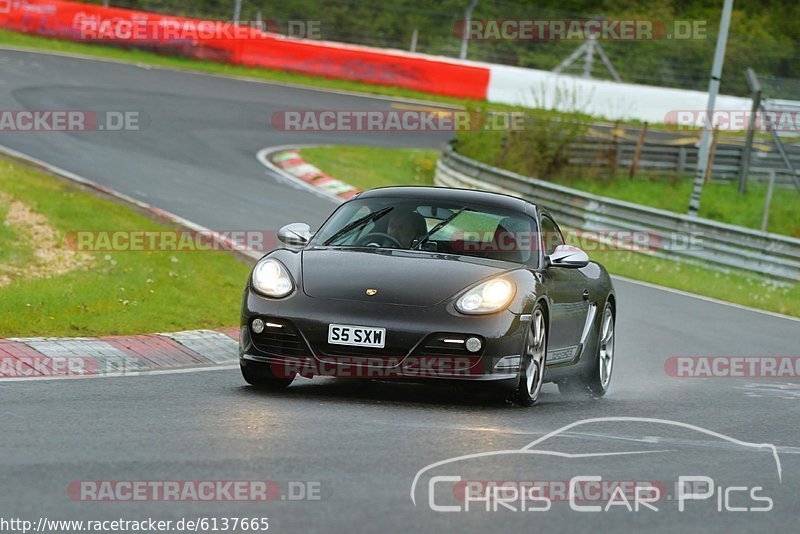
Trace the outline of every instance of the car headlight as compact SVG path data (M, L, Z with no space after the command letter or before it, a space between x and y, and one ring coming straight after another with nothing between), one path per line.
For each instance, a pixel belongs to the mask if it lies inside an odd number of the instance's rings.
M290 294L294 289L294 283L288 271L282 263L277 260L269 258L266 258L258 262L253 271L252 278L252 287L258 292L266 296L276 298L281 298Z
M461 313L470 314L484 314L496 312L506 308L510 303L515 293L515 286L513 282L504 278L496 278L480 284L466 291L456 302L456 307Z

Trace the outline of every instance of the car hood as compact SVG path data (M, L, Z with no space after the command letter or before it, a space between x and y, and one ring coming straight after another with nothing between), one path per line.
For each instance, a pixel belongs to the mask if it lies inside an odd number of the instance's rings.
M386 249L313 248L302 251L302 283L304 292L311 297L415 306L430 306L441 302L482 279L519 267L518 265L479 258L414 251ZM378 292L370 296L366 289L374 289Z

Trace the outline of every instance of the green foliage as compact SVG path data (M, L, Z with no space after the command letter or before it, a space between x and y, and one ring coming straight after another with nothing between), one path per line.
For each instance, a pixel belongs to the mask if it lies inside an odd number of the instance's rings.
M0 337L42 335L67 336L130 334L237 325L241 295L249 268L226 252L116 251L112 252L89 252L93 259L91 267L45 278L13 278L11 283L0 288ZM0 159L0 192L47 217L48 224L57 231L60 241L73 231L151 231L169 229L124 206L83 191L68 183L16 163ZM0 239L4 239L0 263L16 267L25 266L21 259L32 259L24 240L14 239L13 229L0 231Z
M399 184L408 185L433 185L433 176L438 153L432 150L399 149L371 147L342 147L324 146L303 149L301 152L304 158L331 175L362 190Z
M475 7L473 19L574 19L590 17L662 21L668 24L676 20L705 20L706 38L688 40L606 41L602 46L624 81L705 90L715 44L722 4L720 0L482 0ZM467 0L442 0L438 2L421 2L417 0L399 0L383 3L372 0L243 0L241 20L255 20L259 11L263 19L275 20L283 30L289 20L318 20L323 39L404 49L408 49L414 29L418 30L418 52L456 56L461 45L453 24L464 19ZM744 69L751 66L760 74L800 79L800 2L780 0L735 0L722 87L724 93L747 94ZM469 46L469 58L474 59L551 70L579 46L581 42L472 41ZM233 0L112 0L112 5L196 17L231 19ZM599 63L594 74L599 77L609 77Z
M511 121L509 127L502 129L473 128L456 132L459 152L485 163L507 169L524 175L547 179L557 176L568 163L568 148L571 143L585 134L590 126L589 117L579 112L590 104L584 96L567 87L557 87L549 94L544 87L534 87L524 103L527 107L517 107L510 111L510 115L516 115L520 119ZM471 112L484 116L491 112L486 104L481 104L477 109L471 108Z

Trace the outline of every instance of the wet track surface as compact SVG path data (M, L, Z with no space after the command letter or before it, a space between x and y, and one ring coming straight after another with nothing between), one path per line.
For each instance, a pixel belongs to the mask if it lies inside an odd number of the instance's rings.
M262 393L245 386L237 370L83 380L0 383L4 425L0 437L0 508L4 517L67 519L267 517L274 532L441 531L442 527L475 531L531 531L546 528L576 532L615 529L742 531L794 529L800 494L800 383L785 380L685 379L667 376L663 364L670 356L797 356L800 323L621 281L616 281L618 300L616 363L611 393L600 401L565 399L549 384L535 409L507 406L456 388L328 380L299 380L285 393ZM335 204L277 179L257 162L255 152L267 146L297 143L367 144L435 148L448 137L440 134L295 134L274 131L268 122L271 112L289 109L391 109L389 101L29 53L1 51L0 60L0 109L79 109L138 110L149 120L140 132L0 133L0 143L214 229L270 229L301 219L317 225ZM665 419L695 425L744 441L778 446L783 480L778 484L775 463L767 452L739 447L688 429L636 421L609 421L578 428L549 442L547 448L578 454L651 449L650 455L598 457L575 465L561 457L496 455L468 465L454 464L437 473L477 480L565 480L576 475L601 475L606 479L675 481L679 475L710 474L720 486L763 485L775 503L771 512L718 512L716 497L679 511L675 501L662 501L659 511L580 513L562 502L543 512L488 511L432 512L429 505L429 476L417 487L416 507L410 497L412 482L419 469L454 456L500 450L517 450L550 431L582 419L612 416ZM309 481L320 484L320 500L270 503L76 502L66 489L75 480L244 480L274 480L283 488L291 481ZM453 504L452 494L437 494L435 502Z

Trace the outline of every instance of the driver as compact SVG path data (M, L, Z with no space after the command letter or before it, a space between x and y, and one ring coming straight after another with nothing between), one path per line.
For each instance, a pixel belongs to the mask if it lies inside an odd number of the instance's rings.
M427 232L427 225L424 217L415 211L390 214L390 218L387 229L387 233L399 241L404 248L410 249L415 239Z

